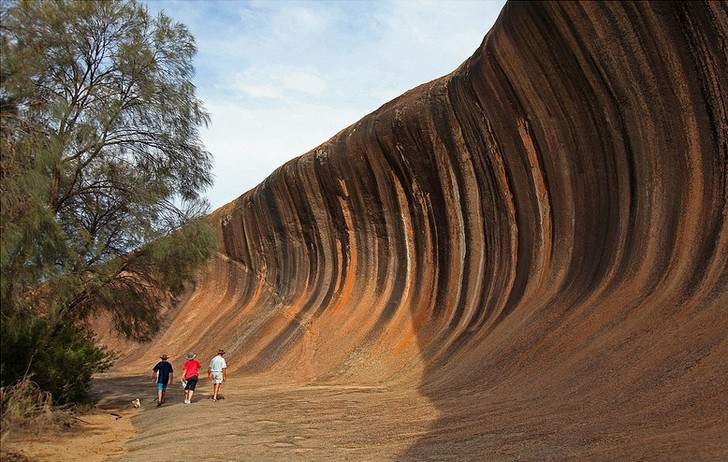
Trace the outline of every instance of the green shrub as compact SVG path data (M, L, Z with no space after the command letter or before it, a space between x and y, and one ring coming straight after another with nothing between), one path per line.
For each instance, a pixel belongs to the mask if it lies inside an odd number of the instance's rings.
M104 348L96 345L92 334L86 329L66 325L52 326L44 320L36 318L22 327L14 322L3 322L1 330L2 358L0 362L0 381L2 386L6 387L32 374L33 381L42 389L52 394L54 404L87 402L93 373L106 371L112 364L115 355Z

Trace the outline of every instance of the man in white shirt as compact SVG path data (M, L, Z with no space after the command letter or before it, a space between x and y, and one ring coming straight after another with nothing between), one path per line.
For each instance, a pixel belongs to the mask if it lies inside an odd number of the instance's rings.
M213 357L208 368L208 379L212 379L213 385L213 401L217 401L221 384L226 380L226 375L227 365L223 356L226 352L222 349L220 349L215 357Z

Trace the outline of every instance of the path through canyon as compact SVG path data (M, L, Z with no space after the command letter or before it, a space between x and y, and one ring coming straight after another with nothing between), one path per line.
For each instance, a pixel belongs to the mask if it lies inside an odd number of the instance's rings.
M130 345L100 330L103 340L123 353L114 370L95 385L109 402L125 403L142 394L145 408L133 421L139 431L122 460L180 459L273 461L574 460L728 460L728 2L510 2L473 56L448 75L408 91L314 149L280 167L260 185L212 213L220 250L192 284L182 303L166 312L166 328L148 344ZM209 384L202 384L197 403L185 405L178 399L155 409L147 373L163 352L180 371L186 351L196 351L204 365L218 348L226 348L231 380L223 386L224 402L212 403Z

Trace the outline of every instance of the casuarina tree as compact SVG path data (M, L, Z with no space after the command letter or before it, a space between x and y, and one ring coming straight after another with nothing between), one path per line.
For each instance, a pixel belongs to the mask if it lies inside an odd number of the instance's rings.
M61 350L74 334L86 342L94 342L86 327L90 318L106 316L117 331L133 339L146 340L160 328L160 309L173 301L196 270L211 254L215 241L204 217L209 207L202 194L212 181L210 155L200 141L199 132L210 120L192 82L195 41L187 28L163 14L151 15L145 6L134 1L21 0L2 3L0 33L2 61L0 70L1 190L1 292L3 337L2 378L3 386L29 372L41 378L54 363L65 360ZM86 354L88 371L108 366L108 355L96 345Z

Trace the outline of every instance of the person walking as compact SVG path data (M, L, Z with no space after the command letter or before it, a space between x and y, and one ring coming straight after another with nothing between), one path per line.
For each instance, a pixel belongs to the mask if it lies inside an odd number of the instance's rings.
M227 367L226 360L222 357L225 353L224 349L219 349L217 354L210 362L208 369L208 380L212 379L213 385L213 401L217 401L221 384L226 381L226 373Z
M184 363L183 370L183 378L182 382L184 385L185 394L184 395L184 404L190 404L198 381L199 369L201 368L201 364L195 359L196 354L192 352L189 352L186 357L187 361Z
M156 364L152 370L152 379L154 384L156 382L158 398L157 407L158 407L165 403L166 391L167 385L173 383L173 366L167 361L168 357L165 353L160 356L161 361Z

